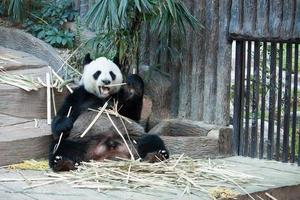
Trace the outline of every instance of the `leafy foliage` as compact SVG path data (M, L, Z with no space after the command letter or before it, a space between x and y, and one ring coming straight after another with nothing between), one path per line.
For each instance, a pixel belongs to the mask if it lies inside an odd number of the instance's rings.
M185 38L186 25L190 25L194 29L199 28L200 25L194 16L192 16L182 1L178 0L130 0L99 0L89 11L85 17L85 21L89 27L96 29L98 35L92 40L94 41L86 44L92 44L97 54L99 51L102 55L106 55L107 51L115 50L121 63L128 70L130 65L137 63L137 56L140 38L141 25L144 23L149 23L151 28L152 33L157 35L161 41L162 46L159 50L165 50L173 53L177 51L172 51L170 37L172 31L180 34L181 38ZM102 41L110 41L107 48L103 48Z
M8 15L12 16L13 19L19 22L21 22L23 17L23 9L24 3L23 5L23 0L10 0L9 3L8 11Z
M0 15L3 15L5 11L5 6L4 2L0 2Z
M74 20L77 13L72 7L71 1L67 0L63 0L59 1L53 1L46 3L40 4L42 5L41 10L35 10L30 13L30 17L26 20L25 24L26 30L42 40L44 40L53 46L58 47L65 47L72 48L74 44L73 43L75 34L68 30L64 30L63 24L68 21Z
M37 0L33 1L27 0L6 0L1 3L0 9L0 13L4 14L6 10L9 16L11 16L14 21L18 22L22 22L27 31L31 33L35 36L47 42L53 46L58 47L65 47L72 48L74 44L75 35L71 31L67 30L63 26L65 22L69 21L73 21L77 15L77 13L72 7L72 0Z

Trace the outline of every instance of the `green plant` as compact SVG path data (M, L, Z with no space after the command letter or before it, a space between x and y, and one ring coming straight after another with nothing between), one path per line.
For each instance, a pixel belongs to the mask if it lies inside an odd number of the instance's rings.
M23 10L24 4L23 0L9 0L8 13L8 15L12 17L12 18L18 22L21 22L24 14Z
M58 47L65 47L72 48L74 45L75 34L68 30L66 30L63 26L65 22L74 20L77 13L72 7L72 1L68 0L64 0L60 1L56 1L44 2L39 5L41 5L40 9L33 10L30 14L29 18L25 21L24 25L27 31L31 33L35 36L47 42L53 46Z
M152 33L158 36L163 47L159 48L161 50L165 50L170 52L171 41L170 36L175 33L181 34L179 38L185 38L186 24L194 28L200 27L198 21L190 13L182 1L178 0L136 0L132 1L124 0L99 0L89 11L85 17L85 21L89 27L95 29L98 35L93 39L86 43L92 45L94 49L104 55L108 53L111 54L111 51L115 51L120 62L124 67L127 73L130 65L134 64L138 65L138 51L141 27L143 23L149 23ZM96 44L95 42L101 42Z
M5 10L5 6L4 2L0 2L0 16L4 14Z

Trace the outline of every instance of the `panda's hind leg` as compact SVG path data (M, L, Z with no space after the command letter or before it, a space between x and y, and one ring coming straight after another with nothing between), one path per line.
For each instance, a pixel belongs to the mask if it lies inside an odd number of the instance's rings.
M53 170L54 171L66 171L75 170L77 165L82 161L85 161L86 153L84 144L73 141L66 140L62 140L57 149L54 153L54 148L57 143L57 141L53 141L50 145L49 154L49 165Z
M169 153L162 139L157 135L153 134L149 134L144 136L137 141L137 149L140 156L143 160L150 162L157 162L165 160L169 158Z

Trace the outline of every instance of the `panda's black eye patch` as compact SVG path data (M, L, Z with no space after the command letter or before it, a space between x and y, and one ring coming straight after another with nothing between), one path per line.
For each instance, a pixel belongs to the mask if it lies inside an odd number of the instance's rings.
M110 70L110 74L112 78L112 80L115 80L116 79L116 75L111 71Z
M97 80L101 73L101 71L98 71L94 73L93 76L95 80Z

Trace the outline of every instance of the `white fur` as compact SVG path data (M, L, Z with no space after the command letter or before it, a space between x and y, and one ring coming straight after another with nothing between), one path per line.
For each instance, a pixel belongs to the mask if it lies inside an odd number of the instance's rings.
M100 98L105 98L110 95L118 92L119 91L121 86L117 86L111 87L109 94L101 94L100 89L99 91L99 86L104 86L105 84L101 81L104 80L109 80L111 81L111 85L115 84L119 84L123 82L123 79L122 74L120 70L117 65L110 60L104 57L100 57L95 60L85 66L84 65L84 70L81 81L81 84L83 84L85 89L89 92L99 97ZM101 73L97 80L94 79L93 74L97 72L97 71L101 71ZM112 80L110 73L111 70L116 76L115 80Z

